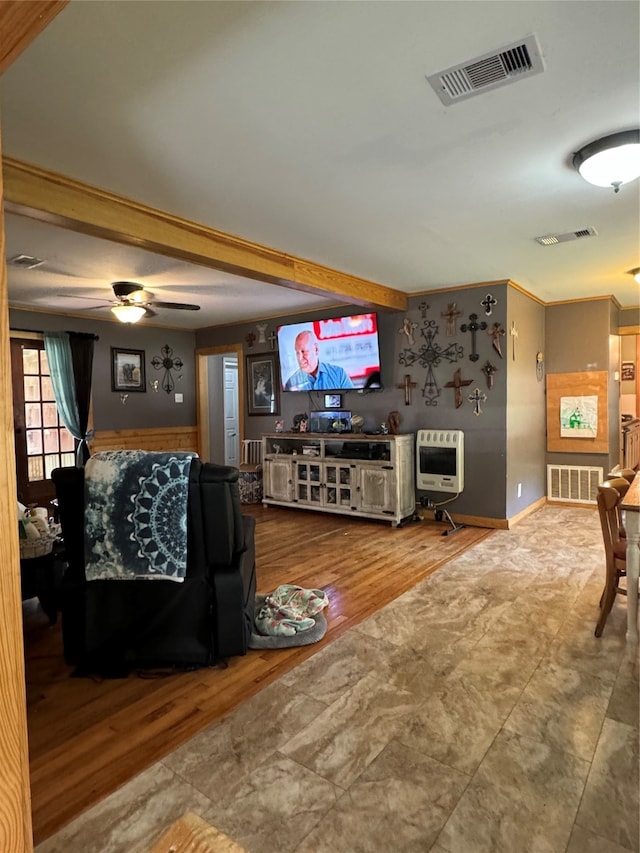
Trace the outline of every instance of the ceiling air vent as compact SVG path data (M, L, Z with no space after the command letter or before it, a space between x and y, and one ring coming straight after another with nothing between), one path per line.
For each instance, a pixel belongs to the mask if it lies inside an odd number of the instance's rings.
M33 256L29 256L24 254L19 254L7 260L9 265L26 269L33 269L38 267L45 263L45 260L39 259Z
M535 34L529 36L503 48L483 55L436 73L427 76L427 80L442 102L446 106L471 97L493 88L511 83L542 72L544 68L540 51Z
M534 238L539 244L545 246L582 239L584 238L597 236L597 230L593 227L587 227L575 231L558 234L541 236Z

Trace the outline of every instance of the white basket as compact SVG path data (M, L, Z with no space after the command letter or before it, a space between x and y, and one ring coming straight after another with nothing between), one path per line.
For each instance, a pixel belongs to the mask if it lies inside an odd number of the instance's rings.
M51 553L55 539L55 535L42 536L37 539L23 539L19 540L20 550L20 559L30 559Z

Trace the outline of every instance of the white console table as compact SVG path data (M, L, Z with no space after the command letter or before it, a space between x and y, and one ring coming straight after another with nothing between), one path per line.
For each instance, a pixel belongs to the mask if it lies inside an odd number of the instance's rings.
M313 433L272 433L263 435L263 504L302 508L354 516L387 520L397 527L415 512L414 435L317 434Z

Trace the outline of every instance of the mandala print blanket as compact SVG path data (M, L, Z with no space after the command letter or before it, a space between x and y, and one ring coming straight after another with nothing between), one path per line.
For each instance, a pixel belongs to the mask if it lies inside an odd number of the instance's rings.
M281 585L267 596L255 619L256 630L262 635L283 636L290 636L314 627L315 621L312 617L328 605L328 598L325 592L319 589L305 589L299 586L291 585Z
M195 453L130 451L106 451L95 454L87 461L85 469L85 568L87 580L112 579L160 578L183 581L186 574L187 536L187 507L189 468Z

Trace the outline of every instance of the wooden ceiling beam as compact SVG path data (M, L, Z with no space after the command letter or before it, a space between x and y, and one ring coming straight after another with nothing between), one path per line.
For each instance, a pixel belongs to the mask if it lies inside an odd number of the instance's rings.
M64 8L70 0L31 0L27 2L23 0L1 0L0 5L0 32L2 36L0 46L0 75L4 72L46 27Z
M133 246L207 267L305 292L317 294L374 309L406 311L408 297L405 293L252 242L173 215L101 189L77 181L73 179L9 157L2 159L6 211L40 220L90 235Z

